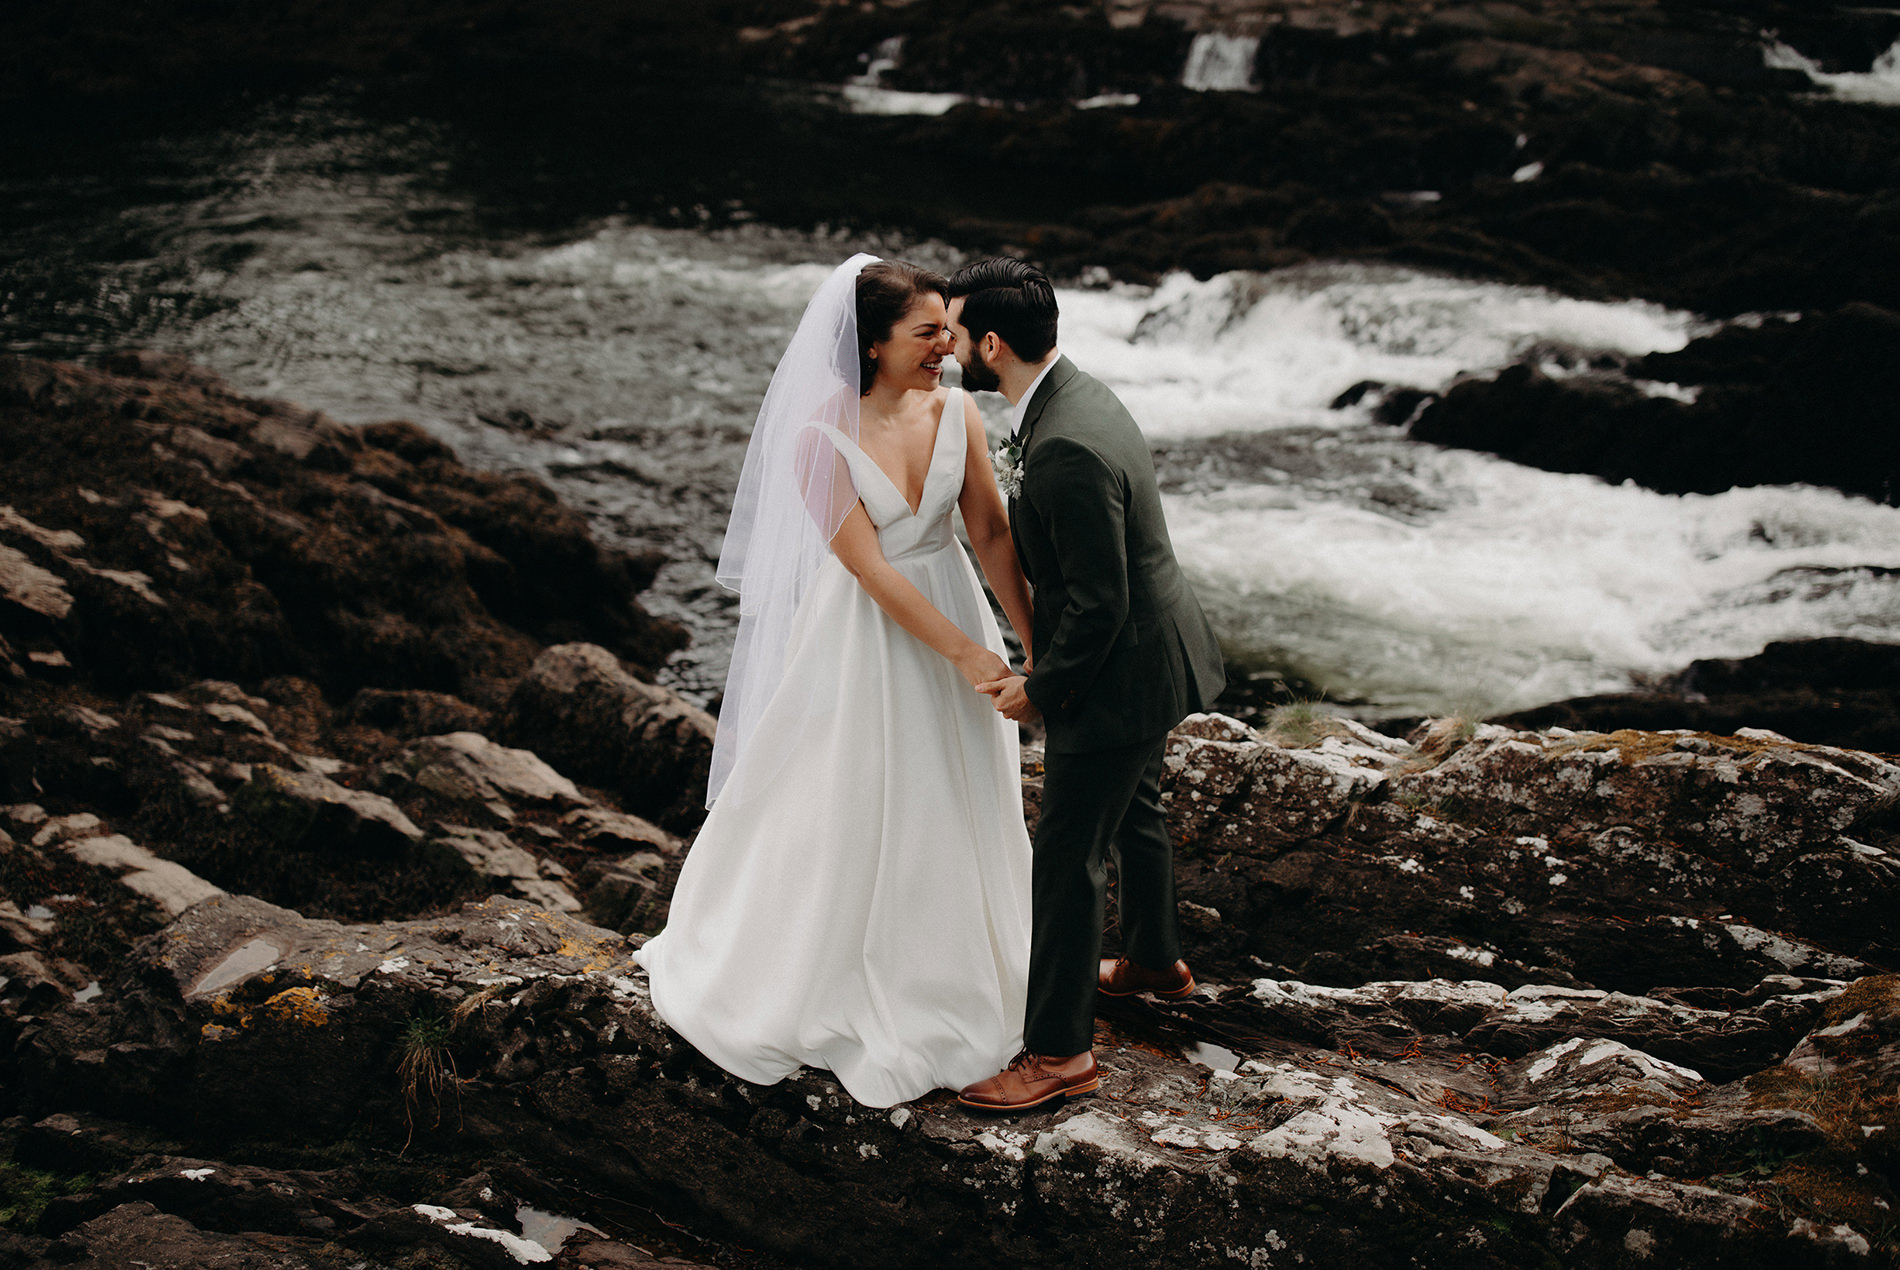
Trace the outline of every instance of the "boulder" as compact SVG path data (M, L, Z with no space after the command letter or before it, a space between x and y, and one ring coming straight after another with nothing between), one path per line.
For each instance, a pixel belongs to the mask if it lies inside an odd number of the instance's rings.
M626 808L676 833L690 832L705 817L704 800L715 726L713 718L662 686L644 682L628 672L610 651L591 644L563 644L544 651L512 690L503 717L503 735L527 746L575 778L618 794Z
M1166 777L1163 798L1178 847L1202 852L1221 851L1232 844L1283 845L1318 836L1379 790L1402 760L1403 746L1363 729L1350 732L1341 720L1338 734L1328 734L1309 747L1287 747L1267 742L1239 721L1216 715L1193 715L1172 733L1164 760Z
M81 862L117 875L127 888L148 900L168 917L174 917L201 901L224 894L221 890L175 862L158 857L148 849L119 834L82 837L68 844L67 849L73 857Z
M1289 746L1228 721L1217 738L1203 722L1173 737L1162 787L1177 841L1180 898L1219 917L1187 928L1190 958L1244 978L1263 962L1295 978L1345 987L1402 976L1443 977L1492 968L1508 982L1543 982L1644 996L1675 986L1746 991L1773 974L1852 979L1900 960L1891 914L1900 897L1890 805L1900 787L1900 767L1873 754L1797 744L1771 734L1517 732L1504 727L1420 728L1412 748L1337 737ZM1033 789L1039 769L1026 751L1025 788Z
M678 871L678 862L660 853L649 851L590 862L580 872L579 879L584 895L582 910L589 922L626 934L654 933L663 928L667 913L667 906Z
M595 806L574 809L563 816L560 823L569 839L583 846L596 849L648 849L664 856L677 855L684 848L678 838L646 820Z
M1859 980L1832 999L1815 1026L1789 1054L1783 1068L1761 1074L1748 1083L1762 1100L1812 1110L1828 1129L1831 1144L1852 1146L1867 1157L1868 1165L1891 1179L1900 1165L1900 1008L1900 976L1887 975Z
M55 622L66 617L72 608L73 600L62 577L33 563L25 554L14 548L0 544L0 599L45 622Z
M1856 302L1835 310L1726 327L1678 351L1653 354L1630 365L1627 374L1548 376L1533 363L1518 363L1492 378L1465 380L1425 407L1409 430L1419 440L1480 450L1547 470L1589 473L1614 484L1629 480L1668 493L1715 493L1737 486L1801 483L1829 486L1884 502L1900 491L1900 445L1888 430L1862 426L1885 408L1889 389L1882 369L1900 355L1900 312ZM1644 383L1674 385L1669 396L1644 390ZM1797 432L1784 427L1790 416L1809 421Z
M567 874L557 865L542 862L503 833L464 826L444 825L442 841L456 852L479 874L505 882L515 893L543 907L559 912L579 912L583 906L569 890L553 878Z
M233 797L232 809L288 846L335 846L372 852L392 849L421 840L425 834L391 799L377 793L347 788L321 774L260 763Z
M425 738L411 747L399 761L416 785L447 801L508 805L516 801L566 808L589 802L571 782L531 751L502 746L477 733L460 732Z
M1517 730L1541 730L1560 727L1576 731L1659 730L1678 729L1723 735L1748 727L1771 730L1807 744L1900 754L1900 646L1840 637L1771 642L1754 657L1700 660L1644 691L1573 698L1494 719ZM1830 585L1828 576L1816 575L1817 585Z

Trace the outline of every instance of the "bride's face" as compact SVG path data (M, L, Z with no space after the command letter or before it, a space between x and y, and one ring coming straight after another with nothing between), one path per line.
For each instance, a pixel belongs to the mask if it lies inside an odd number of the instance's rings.
M903 390L914 389L934 390L940 381L943 359L952 352L954 344L945 304L941 296L931 292L918 297L885 339L873 343L871 348L877 367L877 383Z

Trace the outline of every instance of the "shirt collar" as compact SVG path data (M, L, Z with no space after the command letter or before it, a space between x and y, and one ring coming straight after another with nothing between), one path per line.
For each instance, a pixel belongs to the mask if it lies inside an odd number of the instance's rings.
M1052 355L1020 399L1012 409L1012 437L1018 437L1021 431L1024 414L1040 385L1060 359Z

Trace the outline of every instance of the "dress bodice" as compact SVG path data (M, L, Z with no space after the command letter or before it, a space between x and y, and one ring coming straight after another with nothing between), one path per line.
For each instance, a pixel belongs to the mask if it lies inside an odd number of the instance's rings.
M849 467L858 496L878 533L880 549L889 562L925 555L955 544L951 514L963 487L964 453L960 388L948 391L939 420L919 505L914 513L902 492L878 464L844 433L830 426L818 425Z

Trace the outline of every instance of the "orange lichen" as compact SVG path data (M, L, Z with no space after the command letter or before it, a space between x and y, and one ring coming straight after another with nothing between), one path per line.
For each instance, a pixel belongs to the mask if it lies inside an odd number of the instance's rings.
M306 986L287 989L266 999L261 1008L274 1018L311 1027L326 1025L330 1020L321 995L316 988Z

